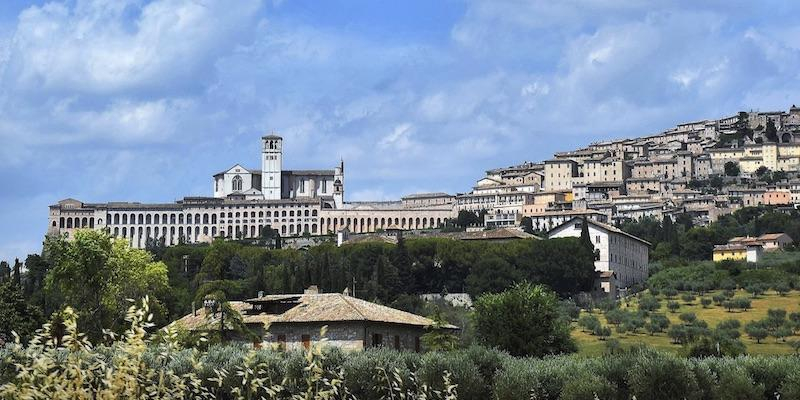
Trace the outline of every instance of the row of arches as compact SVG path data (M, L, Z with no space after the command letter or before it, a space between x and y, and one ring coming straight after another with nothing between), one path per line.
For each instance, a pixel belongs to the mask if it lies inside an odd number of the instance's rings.
M440 227L446 220L442 218L426 217L400 217L388 218L384 217L380 218L376 217L339 217L337 218L321 218L320 225L323 232L335 232L346 227L353 233L363 233L374 232L378 230L395 229L428 229Z
M79 228L94 228L95 224L95 217L60 217L58 223L58 228L64 229ZM56 222L55 219L52 223L52 227L56 227ZM102 224L102 219L98 219L98 224Z
M209 238L222 237L229 239L243 239L259 237L265 225L240 225L219 229L215 227L166 227L114 227L112 231L114 237L128 239L132 247L143 248L149 240L164 240L165 245L170 246L181 242L190 243L200 242L204 236ZM318 224L312 224L297 224L281 225L278 229L282 236L290 235L318 234Z
M243 212L195 213L125 213L118 213L110 214L108 218L112 225L124 225L179 224L197 225L202 224L216 224L226 219L257 218L288 217L318 217L318 210L314 209L312 210L306 209L304 210L259 211Z

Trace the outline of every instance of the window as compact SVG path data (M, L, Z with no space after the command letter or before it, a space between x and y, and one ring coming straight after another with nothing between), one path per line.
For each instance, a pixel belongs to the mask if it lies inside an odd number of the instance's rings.
M324 178L321 182L321 191L322 193L326 193L327 191L327 180L324 180Z
M242 189L242 179L240 175L236 175L232 180L232 190L237 191L241 191Z
M304 349L309 349L310 347L310 341L311 343L310 335L304 334L301 336L302 345Z
M600 243L600 235L597 235L596 238L596 243Z
M415 352L420 352L421 350L421 344L420 337L416 336L418 337L415 337Z
M382 346L383 336L382 334L374 333L372 336L372 346L374 347L378 347Z
M304 193L305 191L305 181L301 179L299 182L299 188L298 192L300 193Z
M394 338L394 346L395 350L400 350L401 344L399 335L395 335Z

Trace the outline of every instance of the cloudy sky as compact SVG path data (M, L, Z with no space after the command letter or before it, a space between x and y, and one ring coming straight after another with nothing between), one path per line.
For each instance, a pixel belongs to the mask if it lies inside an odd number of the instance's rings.
M210 195L212 174L238 162L255 167L259 166L258 139L271 130L285 137L285 168L332 168L341 156L346 162L348 200L384 200L419 191L464 192L487 169L545 157L596 140L659 132L681 121L720 117L744 109L784 109L800 100L800 3L792 1L515 1L421 0L417 1L101 0L41 1L1 0L0 13L0 260L38 252L46 228L47 206L69 196L88 202L123 201L172 201L187 195Z

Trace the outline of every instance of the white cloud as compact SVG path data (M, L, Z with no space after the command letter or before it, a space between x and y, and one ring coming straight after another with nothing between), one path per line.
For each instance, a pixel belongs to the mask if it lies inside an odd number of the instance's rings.
M412 138L414 127L412 123L402 123L402 124L395 126L392 132L384 136L379 142L379 146L382 148L402 153L409 150L413 149L416 145Z
M71 8L67 3L51 2L39 7L33 6L22 12L12 40L9 72L14 85L29 90L67 90L73 93L114 93L123 90L161 90L165 86L192 85L198 71L208 68L207 63L212 62L217 55L230 50L231 40L237 36L259 8L260 2L256 0L240 0L233 8L227 1L211 0L157 0L140 7L138 1L96 0L80 0ZM129 20L131 11L139 12L135 19Z

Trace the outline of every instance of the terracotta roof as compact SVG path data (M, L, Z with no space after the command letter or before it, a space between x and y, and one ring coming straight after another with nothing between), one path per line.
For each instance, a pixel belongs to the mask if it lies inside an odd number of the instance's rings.
M297 294L271 295L250 299L243 302L230 302L231 305L241 313L245 323L252 324L260 323L266 325L277 323L291 323L365 321L420 326L424 327L432 325L433 321L427 318L410 313L345 295L340 293L328 293L326 294ZM205 319L205 313L203 309L195 315L190 314L175 322L191 330L203 329L207 326L214 326ZM252 304L279 303L298 303L281 314L269 314L265 312L250 313ZM458 327L451 325L446 325L451 329L458 329Z
M786 236L791 240L791 236L790 238L786 233L769 233L761 235L757 238L760 240L775 240L785 235Z

